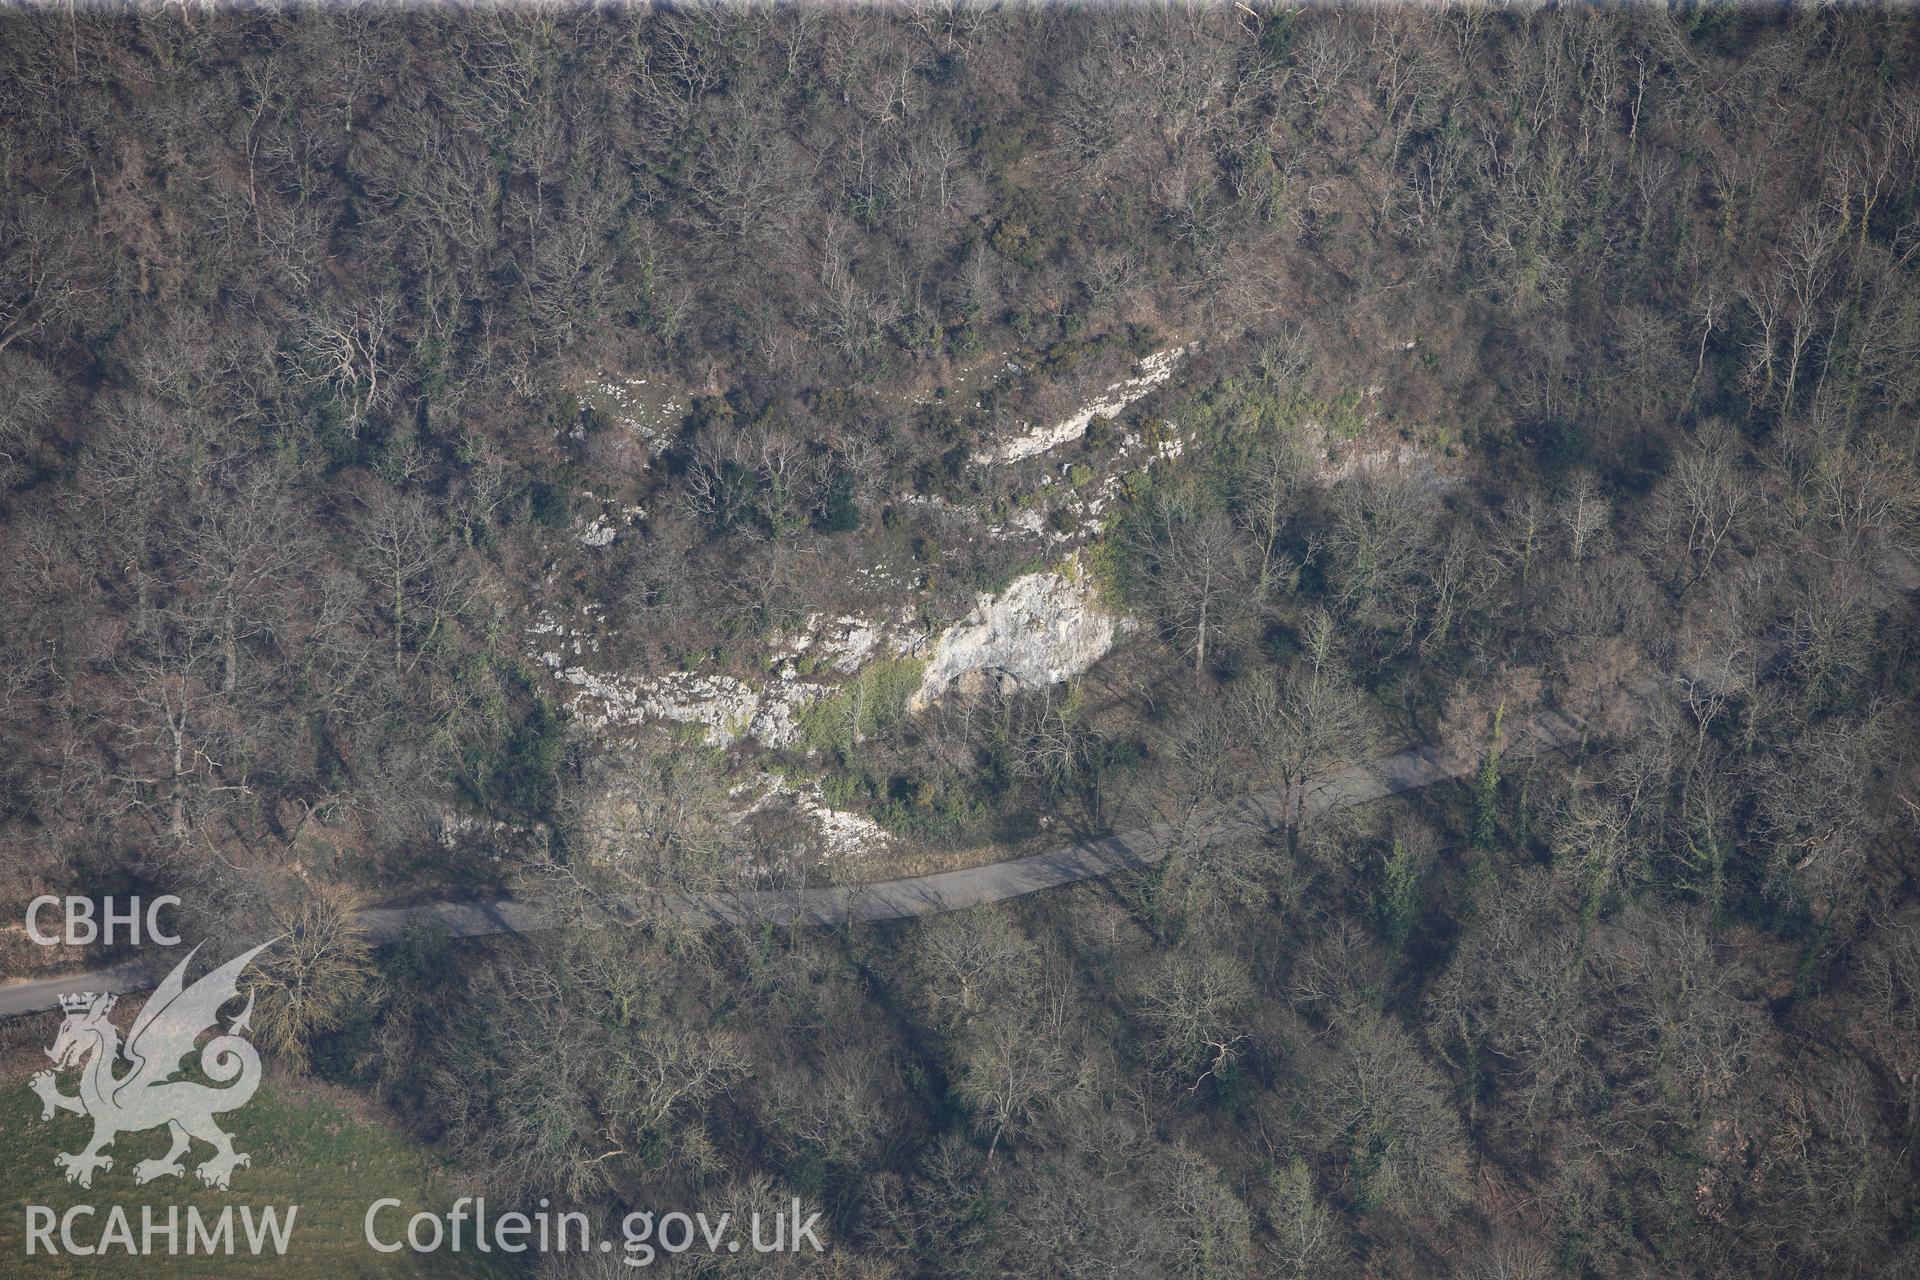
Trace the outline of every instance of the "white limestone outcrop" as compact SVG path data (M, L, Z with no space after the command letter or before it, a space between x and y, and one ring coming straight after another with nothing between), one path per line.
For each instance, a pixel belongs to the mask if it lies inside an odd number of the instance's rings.
M637 676L593 670L571 659L583 656L582 639L587 639L586 653L597 652L599 638L569 629L544 612L532 629L531 655L569 690L564 703L584 727L596 731L636 726L652 721L705 725L707 742L721 746L745 736L771 747L789 746L798 735L797 712L809 702L833 692L831 687L781 674L760 685L723 673L677 672Z
M998 595L981 594L970 617L943 633L926 667L921 687L910 704L914 710L925 706L956 682L968 682L983 676L1005 676L1025 686L1044 687L1080 675L1112 649L1122 621L1103 607L1088 577L1073 560L1062 570L1020 576Z
M1046 427L1033 428L992 448L974 451L973 460L976 465L1012 462L1041 454L1084 435L1095 417L1111 418L1167 380L1186 351L1186 347L1174 347L1145 357L1138 364L1135 376L1110 385L1102 396L1062 422Z

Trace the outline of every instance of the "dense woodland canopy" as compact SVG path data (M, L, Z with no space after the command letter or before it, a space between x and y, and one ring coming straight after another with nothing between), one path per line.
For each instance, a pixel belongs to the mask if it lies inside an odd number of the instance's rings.
M909 8L49 10L0 16L0 895L158 886L188 895L198 931L305 922L268 1023L278 1062L379 1095L499 1197L823 1208L843 1275L1910 1275L1920 1271L1920 921L1914 728L1920 372L1920 22L1903 9L1039 8L928 4ZM587 817L603 777L520 642L533 611L563 591L635 620L628 662L736 653L843 595L847 546L893 548L920 566L942 621L1024 554L959 540L907 492L990 509L1011 494L968 456L999 418L1044 414L1167 341L1200 343L1165 403L1196 446L1115 508L1094 556L1111 599L1149 623L1111 662L1110 697L1034 690L897 718L859 709L829 751L837 793L929 837L1054 818L1067 828L1169 820L1181 835L1154 873L898 930L700 932L670 920L458 948L426 934L372 957L337 930L345 903L516 885L565 917L610 887L722 884L744 835L720 816L724 765L670 748L645 761L619 858ZM1297 790L1383 745L1439 738L1484 758L1472 782L1296 825L1271 840L1213 838L1203 816L1258 776ZM1387 471L1316 483L1303 424L1357 421L1365 398L1448 465L1450 487ZM648 371L690 391L653 467L632 469L581 385L607 369ZM560 559L582 484L615 485L650 517L588 570ZM1571 754L1500 734L1501 712L1540 700L1579 713L1591 735ZM439 839L449 809L538 833L501 862ZM994 401L936 394L964 370L1013 351L1026 373Z

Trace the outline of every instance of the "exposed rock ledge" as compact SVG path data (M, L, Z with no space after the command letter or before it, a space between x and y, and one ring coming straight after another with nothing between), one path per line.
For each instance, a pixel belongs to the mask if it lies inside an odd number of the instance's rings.
M793 635L775 638L772 672L754 682L720 672L667 672L655 674L598 671L581 662L598 649L598 637L571 629L544 611L530 629L530 654L569 690L565 703L588 731L603 732L659 721L704 725L706 742L721 747L747 736L773 749L793 746L799 738L799 715L807 703L835 694L837 683L811 680L798 669L801 656L814 658L813 676L852 676L882 649L903 656L929 655L921 685L909 702L909 710L921 710L953 684L976 689L994 677L1027 687L1045 687L1082 674L1109 651L1130 622L1105 610L1076 557L1060 569L1021 576L998 595L980 594L970 615L930 642L906 610L894 622L871 622L852 616L829 619L816 613Z
M1149 355L1137 363L1135 376L1110 385L1101 398L1087 405L1068 419L1049 427L1031 428L1024 433L995 447L976 450L971 457L976 465L1013 462L1038 455L1084 435L1095 417L1113 417L1166 381L1189 348L1175 347Z

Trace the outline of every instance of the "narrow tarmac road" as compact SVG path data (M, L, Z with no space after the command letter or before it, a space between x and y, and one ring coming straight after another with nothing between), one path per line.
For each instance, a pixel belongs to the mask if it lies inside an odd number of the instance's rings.
M1165 856L1169 828L1159 826L1093 840L1048 852L953 871L859 884L682 895L670 900L674 911L731 923L771 920L784 924L835 926L851 921L877 922L940 914L995 903L1152 864ZM1386 756L1334 775L1307 798L1312 813L1376 800L1471 773L1478 761L1450 757L1432 745ZM524 931L538 927L538 911L527 903L506 899L370 909L360 912L357 920L375 942L395 941L415 922L439 927L455 938ZM0 1018L57 1008L59 994L76 991L135 991L148 988L172 962L165 957L56 977L0 983ZM1271 830L1283 825L1282 798L1272 793L1243 797L1221 811L1220 827ZM1584 732L1574 720L1552 711L1538 711L1518 731L1550 748L1574 745Z

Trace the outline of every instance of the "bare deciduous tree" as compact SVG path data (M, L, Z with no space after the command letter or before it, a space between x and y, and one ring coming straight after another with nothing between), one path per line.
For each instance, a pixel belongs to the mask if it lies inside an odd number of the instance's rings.
M1145 567L1155 610L1192 659L1196 675L1205 672L1210 648L1221 632L1244 612L1249 577L1247 548L1227 515L1211 506L1195 512L1176 500L1159 501L1136 534L1134 551Z

